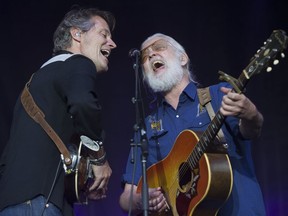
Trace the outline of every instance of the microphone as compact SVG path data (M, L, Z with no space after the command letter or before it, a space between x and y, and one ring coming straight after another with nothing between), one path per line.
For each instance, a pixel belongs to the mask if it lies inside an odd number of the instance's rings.
M131 49L130 50L128 56L131 57L138 57L140 55L140 51L138 49L134 48L133 48Z

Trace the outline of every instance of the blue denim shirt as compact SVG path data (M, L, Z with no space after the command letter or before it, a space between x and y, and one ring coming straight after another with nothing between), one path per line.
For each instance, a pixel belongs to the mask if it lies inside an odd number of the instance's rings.
M164 100L153 114L147 116L145 120L147 132L148 147L147 168L166 157L175 143L176 138L183 130L188 129L194 131L205 131L211 121L208 113L206 109L200 106L195 84L190 83L184 90L180 96L178 105L176 110ZM228 200L220 210L218 215L233 216L237 215L241 216L245 215L265 215L265 210L262 195L255 173L251 152L252 142L243 138L239 132L238 119L233 117L226 117L222 127L228 147L228 153L233 171L233 185L232 192ZM123 176L123 182L132 183L136 185L142 175L141 158L141 152L140 148L133 148L134 153L133 157L137 159L135 164L130 163L132 150L130 153L126 167L126 171ZM222 82L216 85L210 86L211 102L215 113L219 110L222 100L223 94L220 90L220 86L232 87L227 83ZM134 183L132 182L134 164L136 167Z

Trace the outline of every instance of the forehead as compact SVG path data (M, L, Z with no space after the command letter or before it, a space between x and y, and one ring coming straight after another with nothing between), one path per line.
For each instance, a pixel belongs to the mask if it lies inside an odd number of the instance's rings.
M141 49L142 50L143 50L150 46L151 45L155 42L161 39L164 40L166 40L162 37L154 37L152 38L147 40L142 44Z
M102 17L98 16L93 16L91 19L91 20L94 24L95 27L100 30L106 30L107 32L111 32L110 31L108 24Z

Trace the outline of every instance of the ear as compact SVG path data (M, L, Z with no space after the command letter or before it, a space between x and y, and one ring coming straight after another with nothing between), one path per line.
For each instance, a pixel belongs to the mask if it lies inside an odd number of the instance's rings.
M188 57L186 53L183 53L180 58L181 62L182 67L183 66L187 64L188 62Z
M81 34L81 30L77 28L73 28L73 26L70 30L70 33L73 39L79 42L80 42Z

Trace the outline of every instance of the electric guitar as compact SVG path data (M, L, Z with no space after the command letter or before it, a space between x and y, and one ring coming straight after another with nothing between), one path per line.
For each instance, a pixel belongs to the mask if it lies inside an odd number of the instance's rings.
M233 183L233 178L232 171L228 155L224 152L211 150L215 146L213 142L217 134L224 122L225 117L218 111L206 130L200 134L190 130L184 130L178 136L169 154L162 160L147 169L147 183L149 188L161 187L169 204L169 211L151 214L162 216L166 215L181 216L194 216L198 215L207 216L215 216L221 207L228 198L231 192ZM252 77L266 69L267 73L271 71L270 63L278 64L277 56L284 57L283 50L286 49L288 39L284 30L274 30L269 38L253 57L248 65L243 71L237 80L236 79L220 71L220 79L230 82L232 84L234 92L242 93L245 87ZM140 193L143 185L143 179L141 178L138 183L137 192Z

